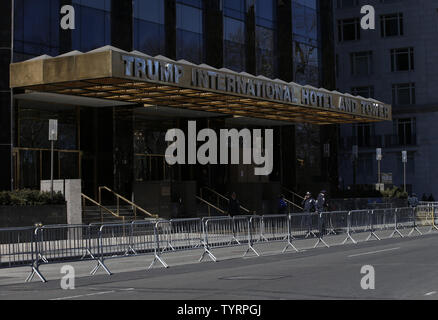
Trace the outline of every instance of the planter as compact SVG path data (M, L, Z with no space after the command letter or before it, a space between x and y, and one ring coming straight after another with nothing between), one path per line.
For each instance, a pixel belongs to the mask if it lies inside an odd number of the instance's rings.
M37 223L40 223L44 225L63 224L67 224L67 210L66 205L43 205L39 206L0 206L0 228L21 227L33 226Z

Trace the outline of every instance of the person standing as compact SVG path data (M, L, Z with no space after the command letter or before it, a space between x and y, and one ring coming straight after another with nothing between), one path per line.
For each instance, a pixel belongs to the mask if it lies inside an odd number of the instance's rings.
M303 201L302 202L303 212L305 213L304 220L305 225L307 228L306 238L310 236L312 233L312 213L315 212L315 200L312 196L310 192L307 192Z
M322 190L319 194L316 201L316 210L320 216L319 221L319 227L320 237L324 236L326 225L326 218L324 214L323 213L328 211L328 203L326 197L326 191Z
M235 192L233 192L231 198L229 202L228 213L231 217L236 216L240 214L240 203L237 199L237 196Z
M278 204L278 214L283 215L288 213L287 209L288 207L283 194L282 193L279 197Z
M408 198L408 202L410 207L414 208L418 206L419 205L419 201L415 193L413 193L411 197Z

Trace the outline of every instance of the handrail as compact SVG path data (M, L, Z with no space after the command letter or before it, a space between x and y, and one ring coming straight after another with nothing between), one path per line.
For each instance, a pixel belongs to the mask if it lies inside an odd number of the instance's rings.
M282 187L283 189L294 196L300 198L298 199L304 200L304 197L303 197L296 193L284 187Z
M208 211L210 217L210 207L214 208L215 209L221 213L224 214L225 214L227 213L223 210L215 206L202 198L198 196L196 196L197 199L202 202L206 204L207 204L208 208L209 208Z
M201 188L201 197L202 195L202 189L205 189L211 192L217 196L227 201L228 202L230 202L230 199L221 194L214 190L209 187L205 186ZM241 205L240 204L240 209L248 213L250 213L250 210L246 208Z
M285 202L296 207L297 208L301 210L302 210L304 209L291 201L285 198L284 197Z
M81 197L85 204L85 200L87 200L89 201L101 209L102 209L109 213L115 217L119 219L122 219L123 223L125 222L125 217L119 215L115 213L109 209L99 203L91 198L82 193L81 192ZM101 219L103 223L103 216L101 216Z
M153 214L147 211L141 207L117 193L109 188L105 186L100 186L99 189L99 199L100 203L102 202L101 193L102 189L107 191L113 194L117 199L117 210L119 213L119 199L120 199L125 202L132 206L134 209L134 215L136 220L136 210L138 210L143 213L153 218L159 218L159 216L155 214Z

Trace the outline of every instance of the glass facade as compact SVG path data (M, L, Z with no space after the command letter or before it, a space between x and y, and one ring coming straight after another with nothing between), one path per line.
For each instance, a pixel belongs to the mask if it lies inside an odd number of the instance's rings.
M15 58L15 62L21 61L45 54L52 56L58 55L59 51L59 26L60 22L59 13L59 0L41 0L37 1L31 0L15 0L15 27L14 34Z
M77 50L85 52L107 45L111 45L111 0L72 0L72 3L75 8L76 16L76 29L72 31L72 50Z
M147 1L139 0L133 0L133 47L134 49L152 56L156 56L165 52L165 31L164 27L165 21L164 0L151 0Z
M202 0L176 0L176 41L177 53L176 51L177 60L182 59L198 64L202 63L205 55L204 52L204 41L203 36L204 32L203 23L203 19Z
M271 78L276 78L277 74L276 43L277 38L276 25L277 24L276 19L277 19L276 6L277 1L273 0L257 0L256 5L256 65L257 75L262 75Z
M320 81L320 57L321 43L318 24L318 19L319 13L317 0L293 0L292 5L293 39L294 74L294 78L297 83L318 86Z
M85 192L91 195L96 186L103 183L115 187L133 182L161 181L178 180L189 172L188 167L169 167L165 161L164 154L167 145L163 136L167 129L177 127L185 120L180 114L159 118L149 117L141 112L142 106L128 110L122 126L116 116L117 110L125 110L125 106L102 108L46 103L17 99L15 106L16 111L15 182L17 188L39 188L39 180L50 178L50 144L47 136L49 119L59 119L59 138L55 145L55 178L83 178ZM124 35L111 26L113 20L132 21L132 49L154 56L165 55L167 49L175 47L176 60L183 59L196 64L205 63L206 57L206 14L203 0L175 0L175 8L164 0L132 0L132 13L128 5L127 11L120 15L112 13L112 0L72 0L76 15L76 30L62 31L60 27L60 0L15 0L15 38L16 62L44 54L55 56L70 50L85 52L107 45L111 45ZM222 0L222 16L218 10L218 21L223 21L223 67L239 72L248 70L273 79L278 77L279 57L277 45L281 38L277 27L279 20L276 0ZM292 0L292 22L286 21L292 29L294 72L293 78L296 82L318 86L320 80L319 63L320 40L318 29L318 13L317 0ZM307 166L312 168L312 176L318 176L321 159L319 155L318 132L312 130L310 125L297 126L295 139L297 147L296 154ZM225 173L220 175L225 184L228 177ZM278 169L272 179L280 179ZM288 55L292 46L288 45L285 50ZM191 175L192 180L196 178L196 172ZM171 12L165 11L173 8L176 12ZM224 124L218 121L217 128ZM124 191L130 188L120 187Z
M245 23L246 17L246 13L245 0L224 0L223 5L224 21L223 19L224 29L224 67L239 72L244 71L246 62L246 27Z

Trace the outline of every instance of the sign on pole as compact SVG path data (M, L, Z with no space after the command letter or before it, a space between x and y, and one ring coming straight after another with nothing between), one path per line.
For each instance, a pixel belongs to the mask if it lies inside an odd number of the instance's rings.
M327 158L331 157L330 156L330 144L326 143L328 144L324 144L324 156Z
M408 162L407 155L407 151L402 151L402 161L403 163L407 163Z
M53 178L54 152L54 141L57 141L58 133L58 120L54 119L50 119L49 122L49 141L51 141L51 190L51 198L53 198Z
M49 141L57 141L58 133L58 120L54 119L50 119L49 122Z
M376 151L376 159L377 161L381 161L382 159L382 150L381 148L377 148Z

